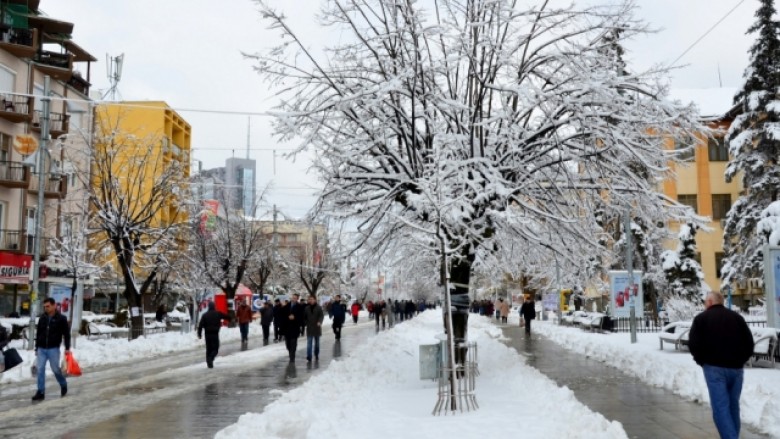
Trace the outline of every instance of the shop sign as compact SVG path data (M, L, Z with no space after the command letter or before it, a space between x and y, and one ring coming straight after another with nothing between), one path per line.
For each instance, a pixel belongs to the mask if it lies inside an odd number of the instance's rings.
M23 255L11 253L0 252L0 283L9 284L28 284L30 281L30 270L32 263L32 257L29 255Z

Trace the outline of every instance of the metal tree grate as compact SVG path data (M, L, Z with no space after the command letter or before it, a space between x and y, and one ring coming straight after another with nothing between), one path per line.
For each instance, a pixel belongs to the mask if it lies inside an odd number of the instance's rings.
M458 349L466 349L465 361L463 364L455 364L455 382L453 386L450 381L453 375L452 370L447 361L439 367L438 390L438 399L433 411L432 415L453 414L457 412L471 411L479 408L475 395L476 383L476 378L479 374L477 359L477 347L475 342L458 344Z

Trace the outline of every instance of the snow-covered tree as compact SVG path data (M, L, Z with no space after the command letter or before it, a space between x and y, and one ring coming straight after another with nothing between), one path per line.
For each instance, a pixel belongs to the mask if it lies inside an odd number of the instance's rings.
M679 243L676 251L668 250L661 255L661 262L667 281L667 290L662 294L668 316L674 321L690 319L694 316L690 312L700 309L705 295L710 289L704 282L704 274L700 265L696 260L696 245L695 238L698 226L688 223L680 226L680 230L678 235Z
M288 25L284 16L261 2L261 13L283 36L283 43L267 53L255 55L258 70L281 95L275 127L282 139L302 138L301 148L317 151L315 165L326 185L317 208L333 217L356 219L365 239L381 247L403 231L415 235L421 249L441 259L440 280L448 273L453 289L454 337L465 337L470 278L473 265L517 240L539 247L552 234L557 243L578 243L597 251L592 205L607 196L614 205L633 206L636 216L654 217L669 206L679 208L656 192L657 182L666 175L672 155L662 149L663 134L699 129L694 111L666 101L660 84L663 68L624 76L617 72L602 37L611 31L618 42L645 30L632 16L633 3L583 8L551 6L549 2L517 2L506 0L444 0L433 2L363 1L334 0L323 3L322 21L349 34L324 57L317 57ZM647 175L635 174L640 167Z
M756 13L757 21L748 29L748 33L756 34L756 40L750 51L750 64L744 73L745 83L735 96L735 103L741 105L742 111L733 121L726 136L731 159L726 169L725 178L729 182L741 175L744 191L736 201L728 213L724 225L724 263L721 276L724 284L753 277L763 277L763 259L762 248L768 241L756 228L762 211L775 201L780 200L780 101L778 94L780 85L780 40L778 36L778 24L773 17L776 12L773 0L761 0L761 5Z
M121 115L114 117L106 113L96 125L94 142L90 157L91 171L87 185L90 208L93 213L90 217L90 228L100 232L92 235L90 246L97 248L109 247L113 250L114 264L124 282L124 295L131 310L131 332L134 339L143 333L142 297L150 290L160 269L166 265L165 254L173 249L180 249L183 244L179 234L184 221L184 212L180 198L184 185L184 171L178 161L166 161L160 152L161 138L153 136L140 137L121 129Z

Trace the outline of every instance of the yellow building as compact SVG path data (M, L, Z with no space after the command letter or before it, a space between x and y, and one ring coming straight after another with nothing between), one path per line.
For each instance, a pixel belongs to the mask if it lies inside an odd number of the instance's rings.
M150 193L153 184L165 169L175 164L182 169L182 182L190 177L191 138L191 126L175 111L163 101L125 101L116 103L98 105L95 111L97 142L107 138L111 133L116 133L115 142L121 144L124 157L115 161L115 172L119 177L124 173L133 173L131 185L138 185L132 190L143 198ZM164 226L184 222L187 218L186 210L177 203L176 194L171 194L169 203L155 220L157 225ZM142 166L140 171L134 166Z
M100 104L95 109L94 150L91 175L92 185L97 189L105 181L110 180L118 186L113 190L124 201L119 208L125 214L137 220L143 216L148 209L155 212L148 225L155 228L165 228L186 222L188 218L186 206L182 205L180 195L186 193L185 187L190 175L191 139L191 125L163 101L123 101L123 102ZM117 292L121 290L122 277L115 263L115 255L111 252L106 255L114 266L115 280L106 279L96 290L106 296L97 300L113 301L114 297L121 301ZM161 185L161 177L176 167L175 177ZM140 259L136 261L136 270L155 262L142 260L144 255L139 254ZM105 236L97 236L95 245L105 246ZM117 201L106 203L113 206ZM149 209L150 203L155 208Z
M734 178L731 183L727 183L724 176L729 157L724 137L739 109L735 108L718 117L707 118L705 122L713 131L713 138L703 134L697 135L695 139L669 139L667 146L677 148L697 142L692 162L682 165L672 165L678 178L666 180L663 185L663 192L680 203L692 207L698 215L712 218L708 226L710 231L700 231L695 238L699 255L699 261L705 275L705 281L713 291L721 291L720 272L724 258L723 243L723 223L730 208L739 196L742 190L741 178ZM742 305L750 301L745 295L755 293L746 285L741 284L732 289L735 304ZM675 248L679 244L675 241L669 243L668 248ZM677 226L672 227L677 230Z

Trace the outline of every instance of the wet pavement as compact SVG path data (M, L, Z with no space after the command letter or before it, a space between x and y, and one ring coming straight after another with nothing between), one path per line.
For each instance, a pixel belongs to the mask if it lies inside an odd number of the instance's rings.
M239 343L224 343L213 369L205 369L203 348L141 363L91 369L82 377L71 379L69 396L61 399L54 378L47 379L47 387L53 396L38 404L30 404L30 398L36 389L34 383L24 383L14 386L4 386L0 395L0 438L153 438L211 438L219 430L236 422L239 416L247 412L260 412L282 392L296 387L321 370L325 370L331 361L349 353L376 333L372 324L348 325L344 327L342 338L337 344L326 320L324 327L319 361L308 364L305 358L306 341L303 337L298 340L297 361L290 365L284 343L272 343L264 347L255 339L250 339L249 350L258 349L268 352L268 361L242 364L238 362L228 363L230 356L242 350Z
M560 385L570 388L580 402L609 419L621 422L629 438L644 439L704 439L717 438L718 434L713 422L709 405L690 402L666 390L646 384L624 373L616 368L567 350L538 334L534 334L528 339L520 327L503 327L504 335L511 339L506 343L527 358L527 364L537 369ZM743 424L741 434L742 439L762 438L767 437L748 431Z

